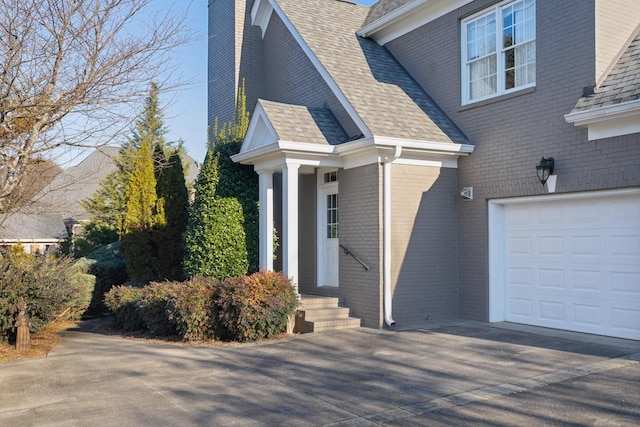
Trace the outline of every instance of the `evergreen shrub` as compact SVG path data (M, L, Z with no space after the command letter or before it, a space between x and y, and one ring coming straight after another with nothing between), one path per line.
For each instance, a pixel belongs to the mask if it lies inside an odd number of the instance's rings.
M158 336L172 336L178 334L176 323L169 315L167 308L168 304L172 297L172 289L181 284L174 282L153 282L141 289L140 299L137 304L146 329L151 331Z
M40 330L44 325L58 317L72 318L81 314L86 308L93 283L93 280L74 269L70 258L56 258L48 256L34 256L25 253L19 248L0 253L0 341L5 341L15 336L15 320L18 313L17 304L22 300L26 303L27 309L31 322L30 331L34 333Z
M91 315L99 314L109 311L104 303L104 295L114 286L123 284L129 280L126 268L125 259L123 253L119 250L120 242L115 242L99 248L84 257L77 260L75 266L82 271L95 276L95 284L90 304L87 310L86 314Z
M178 331L185 341L203 341L215 339L217 329L215 321L214 294L220 282L216 279L197 275L171 288L171 297L168 302L167 310L169 314L169 319L175 322Z
M221 338L230 340L243 341L252 341L272 337L285 331L289 317L295 313L299 303L297 294L290 280L284 274L264 270L248 276L229 277L221 283L215 296L216 310L218 314L219 329Z
M142 296L142 288L124 285L120 285L111 288L105 295L104 303L114 315L114 320L117 326L128 331L135 331L142 330L146 327L138 304Z

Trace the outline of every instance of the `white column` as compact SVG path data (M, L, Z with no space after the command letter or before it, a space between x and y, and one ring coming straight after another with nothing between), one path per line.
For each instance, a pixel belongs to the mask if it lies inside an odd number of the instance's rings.
M291 278L297 291L298 277L298 172L300 165L294 164L286 164L283 168L283 234L282 238L283 248L283 269L287 277Z
M273 171L269 170L257 170L259 177L259 266L261 270L273 270L273 178Z

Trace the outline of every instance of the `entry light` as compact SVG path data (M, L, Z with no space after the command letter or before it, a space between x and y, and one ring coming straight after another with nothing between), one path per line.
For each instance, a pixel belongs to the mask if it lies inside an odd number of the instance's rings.
M542 157L541 161L536 165L536 169L538 178L542 185L544 186L547 181L554 171L554 161L553 157L547 158Z

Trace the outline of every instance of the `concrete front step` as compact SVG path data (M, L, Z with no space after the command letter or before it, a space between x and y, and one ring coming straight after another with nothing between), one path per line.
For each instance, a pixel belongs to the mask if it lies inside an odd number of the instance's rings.
M301 300L302 303L297 315L296 322L296 331L300 333L304 333L343 329L360 327L360 319L354 318L349 316L349 309L345 307L339 307L339 298L302 295Z
M360 328L361 320L357 318L348 317L343 319L320 319L312 321L304 321L303 324L304 329L303 333L317 332L331 330L349 329L356 328Z

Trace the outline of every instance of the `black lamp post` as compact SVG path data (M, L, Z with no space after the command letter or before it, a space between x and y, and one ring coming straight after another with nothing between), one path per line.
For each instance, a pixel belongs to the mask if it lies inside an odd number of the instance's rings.
M536 165L536 169L538 178L542 185L544 186L548 179L550 175L552 175L554 171L554 158L546 158L542 157L541 161Z

